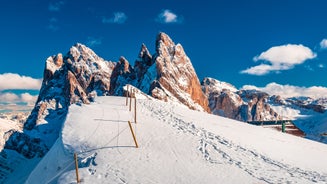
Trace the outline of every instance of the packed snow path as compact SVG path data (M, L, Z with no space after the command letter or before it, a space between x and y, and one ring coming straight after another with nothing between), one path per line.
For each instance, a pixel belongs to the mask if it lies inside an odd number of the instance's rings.
M134 142L127 123L128 120L134 122L132 114L125 105L125 98L117 97L98 97L93 105L72 106L63 128L61 137L32 173L26 183L72 183L76 182L73 164L72 156L73 152L79 153L80 176L84 183L327 183L327 176L325 167L327 150L326 145L259 127L249 125L232 120L200 112L193 111L180 106L154 100L138 100L138 123L133 125L140 148L135 148ZM40 179L41 173L44 177Z

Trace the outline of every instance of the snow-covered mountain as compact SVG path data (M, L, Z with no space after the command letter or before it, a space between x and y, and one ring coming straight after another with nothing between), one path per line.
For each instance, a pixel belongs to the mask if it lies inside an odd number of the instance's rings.
M292 120L295 125L306 134L306 137L321 142L327 143L327 99L313 99L309 97L301 97L283 98L280 96L271 95L257 90L238 90L231 84L210 78L205 78L202 82L202 87L209 100L209 106L212 113L218 115L246 122L249 121L282 120L280 119Z
M233 85L210 78L205 78L202 82L202 86L203 90L208 97L209 101L209 106L212 113L218 115L242 121L256 121L271 120L282 119L270 106L267 102L269 95L265 93L258 91L241 90L237 90Z
M87 108L84 104L93 104L97 96L121 96L125 94L124 86L129 83L137 88L139 93L164 101L175 106L183 106L192 109L243 121L258 120L295 119L296 125L307 132L307 137L327 143L324 134L327 130L326 115L327 99L314 100L307 98L293 98L285 99L262 92L253 90L237 90L233 85L210 78L205 78L201 84L192 65L181 44L175 44L169 36L164 33L159 33L156 39L156 52L151 55L146 46L142 44L139 54L133 66L122 56L117 62L106 60L96 55L94 51L82 44L73 45L67 54L59 54L49 57L45 63L44 76L37 102L29 117L20 129L13 128L5 129L3 142L4 148L0 154L0 183L14 178L21 177L20 184L25 180L29 173L51 148L55 144L62 139L62 127L66 126L70 105L76 104ZM91 124L95 122L90 120Z
M237 183L327 183L327 170L323 163L327 163L327 145L272 130L247 124L218 116L210 115L204 112L194 111L177 104L156 100L151 98L137 99L137 123L132 125L140 148L136 148L129 128L128 121L134 122L134 108L131 113L125 103L125 97L96 97L95 102L88 105L72 105L69 109L69 113L62 129L61 135L48 153L31 173L28 178L26 183L76 183L76 178L73 153L77 153L79 162L79 176L83 183Z
M137 87L145 93L159 99L185 105L193 109L209 111L207 98L202 91L199 80L191 63L180 44L176 44L164 33L159 33L156 40L156 53L151 56L144 43L133 68L123 56L118 62L107 61L98 56L89 48L79 43L73 46L66 55L58 54L50 57L46 60L42 85L36 104L26 122L22 131L13 129L7 132L3 153L14 151L28 159L42 157L51 147L57 139L63 123L66 118L69 106L74 103L83 104L89 104L98 95L123 95L123 87L127 84L131 84ZM11 157L8 158L4 156L4 162L11 163ZM6 173L0 179L5 179Z

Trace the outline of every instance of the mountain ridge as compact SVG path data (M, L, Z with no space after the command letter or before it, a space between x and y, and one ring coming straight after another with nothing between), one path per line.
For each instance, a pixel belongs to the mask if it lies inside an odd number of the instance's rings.
M100 57L91 49L82 44L77 43L64 55L60 53L47 58L45 63L44 76L39 96L34 108L25 123L23 131L9 130L6 135L7 139L4 148L8 150L13 150L23 155L27 158L43 157L56 141L71 104L91 104L96 96L106 96L110 95L119 96L125 95L123 87L128 84L132 85L139 89L146 94L158 99L182 105L194 110L202 111L242 121L250 121L276 120L283 119L280 106L294 109L294 111L305 109L309 111L313 109L316 113L325 114L327 106L313 102L308 104L300 100L283 99L277 96L272 96L263 92L252 90L237 90L233 85L210 78L205 78L201 83L189 58L185 52L181 44L175 44L167 34L159 33L156 38L156 52L151 55L145 44L142 44L137 58L132 67L127 59L122 56L117 62L106 60ZM296 124L309 130L311 125L304 121ZM317 127L322 127L323 130L327 130L325 124L321 123ZM312 135L312 139L318 140L319 135ZM326 104L322 99L322 104ZM321 139L323 143L326 139Z

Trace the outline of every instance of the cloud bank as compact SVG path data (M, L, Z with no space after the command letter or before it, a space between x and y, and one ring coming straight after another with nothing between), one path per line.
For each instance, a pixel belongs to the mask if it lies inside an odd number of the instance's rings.
M0 74L0 91L3 90L13 90L17 89L22 90L39 90L41 86L42 80L40 79L35 79L31 77L18 75L19 74L7 73L3 73L5 74Z
M241 89L249 90L253 89L265 92L271 95L279 95L285 98L291 97L306 96L313 98L327 98L327 88L325 87L318 86L306 87L302 87L290 85L282 85L274 82L268 84L264 87L258 87L251 85L244 85Z
M166 9L164 10L157 16L156 21L162 23L180 23L182 22L182 18L180 17L176 14L171 11L171 10Z
M28 93L23 93L19 95L9 92L6 93L0 93L0 100L2 104L4 103L8 104L12 104L25 103L29 106L33 106L35 103L38 97L36 94L35 96Z
M109 23L121 24L125 23L128 17L127 16L124 12L114 12L114 13L113 17L109 18L105 17L102 17L102 23L106 24Z
M263 63L253 67L251 67L245 70L243 70L239 73L245 74L256 75L265 75L271 72L279 72L279 71L292 69L295 65L303 64L306 60L315 58L317 56L316 55L311 49L300 44L299 45L293 44L288 44L286 45L276 46L272 47L266 51L261 53L260 55L254 57L253 60L256 62L260 60L262 60L268 62L268 64Z

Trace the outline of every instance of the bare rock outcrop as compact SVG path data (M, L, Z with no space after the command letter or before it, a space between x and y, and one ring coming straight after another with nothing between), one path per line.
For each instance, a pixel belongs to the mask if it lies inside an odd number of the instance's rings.
M185 105L192 109L197 109L201 108L206 111L210 113L210 109L208 107L208 101L201 88L201 85L190 60L185 53L183 47L179 44L175 44L165 33L161 33L157 36L156 45L156 55L154 59L155 61L157 72L157 80L159 84L155 89L157 91L161 90L161 92L151 93L156 94L161 93L168 97L172 96ZM162 95L155 95L158 96L164 96Z
M213 114L214 114L242 121L252 121L275 120L281 118L270 106L267 102L269 95L265 93L257 91L242 90L238 91L235 87L230 84L223 82L210 78L205 78L202 82L202 88L205 93L209 99L209 106Z

